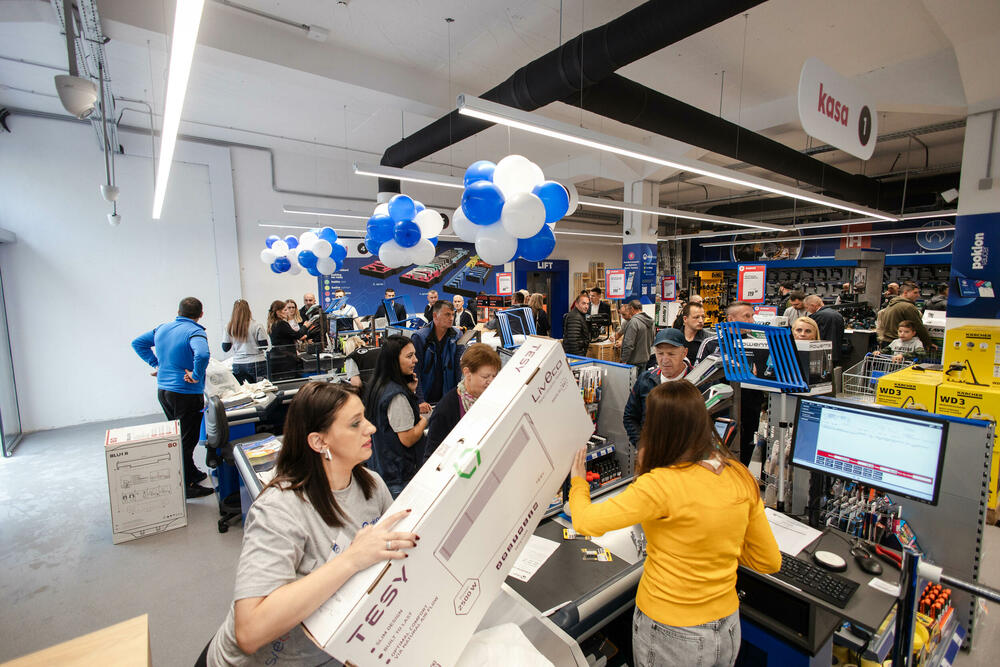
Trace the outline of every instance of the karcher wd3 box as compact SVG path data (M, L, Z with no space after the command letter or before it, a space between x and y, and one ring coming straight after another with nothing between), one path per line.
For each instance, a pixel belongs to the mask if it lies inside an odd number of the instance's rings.
M1000 413L1000 388L984 387L953 382L942 382L938 389L935 413L973 419L989 420L995 423ZM991 509L997 507L997 496L998 474L1000 470L1000 439L995 436L990 479L990 493L988 505Z
M886 406L928 411L934 411L938 388L942 381L941 371L931 370L918 370L918 367L909 367L892 373L881 376L878 380L876 392L876 403Z
M1000 387L1000 327L980 326L963 326L947 330L945 337L945 344L943 352L943 366L946 372L945 382L958 382L975 385Z

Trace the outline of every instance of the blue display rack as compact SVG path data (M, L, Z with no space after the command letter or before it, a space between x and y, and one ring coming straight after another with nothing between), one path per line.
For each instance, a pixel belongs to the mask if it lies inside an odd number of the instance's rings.
M795 345L790 332L787 328L740 322L724 322L716 327L725 376L728 381L744 383L773 388L785 392L809 391L808 385L804 380L798 364ZM761 378L753 374L753 365L747 355L744 345L744 333L762 332L767 344L776 379Z

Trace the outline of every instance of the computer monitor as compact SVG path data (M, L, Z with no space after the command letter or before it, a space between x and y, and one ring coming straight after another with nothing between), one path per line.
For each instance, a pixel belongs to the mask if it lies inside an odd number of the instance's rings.
M714 419L714 426L717 434L724 447L731 448L736 430L736 423L733 419L722 417Z
M791 462L795 466L844 478L871 487L933 505L937 505L944 459L948 422L933 415L902 414L884 409L813 397L800 398L796 413Z

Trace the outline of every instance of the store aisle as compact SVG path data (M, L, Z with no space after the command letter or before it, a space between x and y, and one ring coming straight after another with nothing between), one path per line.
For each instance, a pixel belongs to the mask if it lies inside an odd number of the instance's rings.
M983 618L974 643L974 650L968 653L960 652L954 663L954 667L990 667L995 666L1000 649L1000 605L988 603L988 613ZM980 569L979 582L1000 590L1000 537L1000 528L993 526L986 526L983 538L983 556Z
M224 618L230 598L242 534L238 528L219 535L216 526L218 515L215 495L188 503L188 527L116 546L111 543L109 503L103 445L106 428L161 420L162 416L93 424L26 435L13 458L0 460L0 574L0 637L1 662L148 612L153 663L160 666L190 666ZM195 451L198 463L204 461L204 448Z

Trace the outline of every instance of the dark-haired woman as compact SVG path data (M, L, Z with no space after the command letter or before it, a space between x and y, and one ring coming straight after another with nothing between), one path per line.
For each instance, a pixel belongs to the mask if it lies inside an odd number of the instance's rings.
M290 404L274 478L260 494L248 513L235 585L234 602L225 621L199 659L198 665L336 664L303 633L300 623L333 595L352 575L378 562L407 557L401 550L413 547L418 539L414 533L393 531L393 526L406 515L406 511L379 519L392 503L383 480L362 465L371 455L371 436L375 429L364 417L363 404L351 390L337 384L310 382L300 389Z
M238 299L234 304L231 318L224 332L221 346L224 353L233 350L233 373L237 381L254 383L266 374L265 365L265 350L268 343L266 334L262 326L253 319L248 303L243 299Z
M646 417L641 434L635 482L619 495L596 505L590 503L589 485L585 480L585 448L579 451L573 461L570 506L575 531L591 536L640 523L647 538L647 556L637 594L633 623L634 662L638 667L686 665L733 666L740 648L739 602L735 588L738 564L766 573L778 571L782 559L763 510L756 479L719 443L700 392L686 379L658 385L647 396Z
M296 347L296 342L305 339L306 333L293 320L298 314L294 302L277 300L272 302L268 315L268 328L272 347L269 354L271 379L287 379L298 375L298 370L301 366L301 362L298 357Z
M383 340L373 376L372 384L366 399L366 418L375 425L373 467L384 479L393 498L397 496L416 473L423 461L427 419L421 415L416 394L416 377L417 355L413 344L406 336L392 335Z

